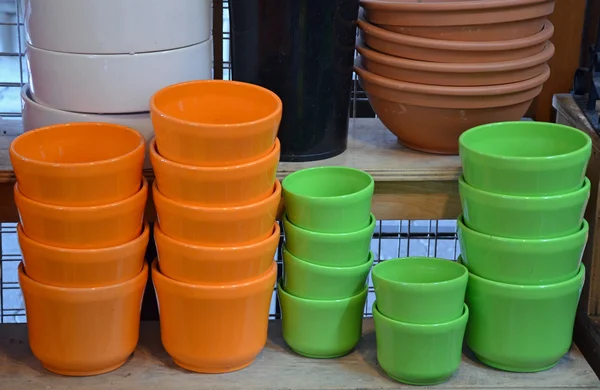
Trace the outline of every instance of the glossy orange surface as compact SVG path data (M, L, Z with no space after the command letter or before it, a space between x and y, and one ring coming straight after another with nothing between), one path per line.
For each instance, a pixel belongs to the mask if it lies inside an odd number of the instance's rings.
M10 158L20 189L24 196L42 203L67 206L87 206L113 203L129 198L138 192L142 176L142 169L144 158L144 137L131 128L114 124L102 123L70 123L50 126L26 132L16 138L11 144L9 150Z
M24 196L20 191L20 186L17 182L14 187L14 198L18 210L23 231L32 239L43 244L66 248L81 249L103 248L125 244L140 236L143 225L143 217L147 198L148 184L144 178L142 186L138 185L138 192L131 197L119 202L99 206L79 207L55 206L38 202Z
M72 287L79 288L104 286L124 282L133 278L140 273L143 267L145 253L149 239L150 229L147 223L141 235L132 241L118 246L96 249L69 249L45 245L37 242L28 237L23 231L20 224L17 228L18 237L26 273L32 279L43 284L61 287Z
M84 376L100 374L111 371L123 365L134 350L138 342L141 304L148 273L148 265L134 278L119 284L95 288L63 288L44 285L34 281L25 274L23 265L19 264L19 282L24 296L28 325L30 348L46 369L59 374L73 376Z
M267 198L272 193L280 155L280 141L276 139L271 151L266 156L245 164L222 167L204 167L180 164L171 161L159 155L156 149L156 144L154 140L150 143L150 158L159 189L163 195L175 201L205 206L218 207L234 206L254 203Z
M221 373L235 371L249 366L264 347L267 338L268 316L278 267L274 261L271 268L259 277L243 283L213 286L181 283L168 278L161 274L157 267L158 262L154 261L152 268L152 276L160 310L161 337L163 345L176 364L188 370L204 373Z
M274 143L281 119L282 111L282 102L276 94L260 86L240 82L221 80L197 80L173 85L160 90L153 95L150 102L151 117L154 127L158 152L164 157L178 163L201 166L222 166L239 164L255 160L269 153Z
M245 245L262 241L271 235L281 199L281 183L276 180L273 192L269 197L259 202L243 206L229 207L207 207L190 205L168 199L158 190L156 180L153 185L153 198L158 220L162 231L168 236L174 239L196 245L219 247Z
M280 238L280 228L278 222L273 225L271 237L257 243L244 246L210 247L187 244L170 238L163 233L157 222L154 226L154 237L156 244L160 269L166 277L186 283L212 284L230 284L258 277L267 271L272 264Z

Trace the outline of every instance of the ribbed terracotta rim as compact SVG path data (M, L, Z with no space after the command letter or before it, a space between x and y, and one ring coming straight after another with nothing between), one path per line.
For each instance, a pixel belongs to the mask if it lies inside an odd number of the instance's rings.
M535 88L546 82L550 75L550 68L546 65L544 72L534 78L519 82L489 86L440 86L412 83L391 79L374 74L363 68L360 64L360 59L356 58L354 70L360 77L381 87L409 92L424 94L430 94L450 96L485 96L510 94Z
M370 23L364 18L362 11L357 22L359 27L364 33L388 42L401 44L409 46L437 49L464 51L493 51L518 49L532 46L548 40L554 35L554 25L548 20L546 20L544 27L540 32L531 36L512 40L500 41L456 41L425 38L406 35L389 31L376 26Z
M545 63L552 58L555 52L555 46L548 40L543 51L533 56L515 60L499 62L483 63L441 63L415 60L397 57L376 51L367 47L361 39L358 39L356 48L360 55L379 63L399 68L403 68L413 70L419 70L431 72L450 73L459 73L490 72L507 71L528 68Z
M438 3L408 3L396 1L372 0L361 0L360 5L366 8L369 7L375 9L393 11L419 11L428 12L449 11L472 10L516 7L545 2L549 0L495 0L467 1L446 2Z

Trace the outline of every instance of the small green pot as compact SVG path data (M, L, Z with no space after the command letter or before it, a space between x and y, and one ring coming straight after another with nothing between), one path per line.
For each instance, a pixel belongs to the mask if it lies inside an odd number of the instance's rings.
M538 285L558 283L570 279L577 275L588 236L589 224L584 220L579 231L571 235L549 239L516 239L493 236L477 232L469 228L462 222L462 214L457 220L459 241L461 250L461 262L472 273L482 278L503 283L525 285Z
M287 176L282 182L286 211L289 221L298 227L308 230L325 233L349 233L367 228L370 223L370 213L372 198L374 190L374 179L367 173L356 169L345 167L326 166L299 170Z
M446 323L422 325L418 324L411 324L395 321L383 315L378 309L377 301L373 305L373 314L376 332L377 358L380 366L389 376L400 382L413 385L435 385L446 381L457 371L461 363L463 339L469 316L469 308L463 304L463 311L461 316L454 320Z
M520 121L488 124L473 128L463 133L459 138L459 150L466 182L472 186L481 190L494 193L521 196L542 196L563 194L577 191L582 187L588 162L591 156L592 146L591 138L581 130L562 125L542 122Z
M461 316L468 279L468 272L466 268L457 262L442 259L423 257L409 257L382 261L374 266L372 272L372 278L379 310L385 316L393 320L413 324L436 324L449 322L455 320Z
M501 370L517 372L536 372L545 370L554 366L571 347L575 316L580 295L584 283L585 269L582 263L578 274L569 280L556 284L533 286L514 285L495 282L470 274L466 300L471 312L466 334L466 342L479 360L487 365Z
M325 266L344 267L349 267L358 266L364 264L369 252L376 221L375 216L371 214L370 219L371 223L367 227L357 231L349 233L321 233L300 228L291 223L288 219L285 213L282 218L286 240L286 248L295 256L308 262Z
M584 212L590 195L590 181L586 178L582 187L577 191L565 194L552 196L534 197L503 195L482 191L467 184L462 176L459 179L459 191L463 212L463 221L470 228L481 233L502 237L530 239L555 238L574 234L581 229Z
M360 293L364 288L368 274L371 269L374 259L371 251L361 265L350 267L336 267L324 266L306 262L293 255L284 246L283 250L283 288L289 293L295 296L307 299L322 300L342 299L350 297Z
M301 355L312 358L336 358L347 354L356 346L361 337L364 308L368 290L366 286L359 294L345 299L335 300L312 300L300 298L290 294L283 289L281 279L278 285L278 294L280 302L282 315L282 331L284 340L291 349Z

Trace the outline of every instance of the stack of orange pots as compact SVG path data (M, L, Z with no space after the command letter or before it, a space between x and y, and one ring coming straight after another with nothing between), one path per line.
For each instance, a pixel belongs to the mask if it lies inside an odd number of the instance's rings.
M134 130L120 125L93 123L77 123L51 126L29 131L16 138L10 146L10 157L17 180L14 189L15 202L19 213L18 237L24 260L19 267L19 281L24 296L29 332L29 342L32 352L48 370L64 375L77 376L95 375L113 370L124 364L137 345L138 340L141 302L148 275L148 266L143 262L150 229L142 223L148 190L142 172L145 145L144 138Z
M158 219L154 232L158 256L152 267L152 277L159 305L162 343L177 365L192 371L206 373L220 373L238 370L250 365L266 344L269 310L277 273L274 255L281 236L276 218L281 198L281 183L275 178L281 149L276 137L282 113L282 103L275 93L258 86L233 81L209 80L177 84L158 91L151 99L151 115L156 135L150 146L150 157L156 179L153 186L153 197Z

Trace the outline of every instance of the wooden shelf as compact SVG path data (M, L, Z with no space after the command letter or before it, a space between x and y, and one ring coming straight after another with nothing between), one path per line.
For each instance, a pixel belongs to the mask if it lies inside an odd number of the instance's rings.
M373 202L373 212L378 219L455 219L460 212L460 205L457 189L457 179L461 171L460 157L427 154L407 149L399 144L396 137L386 129L379 120L370 118L350 120L348 150L337 157L319 161L303 163L280 163L277 177L280 179L297 170L309 167L328 165L339 165L357 168L370 173L376 181L375 195ZM13 222L17 220L12 199L12 186L15 180L7 149L15 136L21 132L21 120L0 120L0 221ZM149 219L155 218L151 202L147 214ZM153 179L152 169L147 169L144 173L149 180Z
M188 372L175 366L161 345L158 322L142 323L138 348L126 365L113 372L95 377L77 378L62 377L45 371L29 350L25 325L19 324L0 324L0 389L45 390L49 389L74 390L84 389L89 390L109 389L122 390L160 390L239 389L250 390L283 389L291 390L326 389L353 390L415 388L403 385L388 378L377 365L373 321L366 318L364 325L364 336L356 350L343 358L327 360L308 359L295 354L288 349L281 337L280 321L272 321L269 330L269 338L265 349L251 366L238 372L218 375L205 375ZM495 370L482 365L466 351L459 372L447 382L434 387L440 389L545 389L600 389L600 383L577 348L573 347L557 366L545 372L530 374L509 373Z

